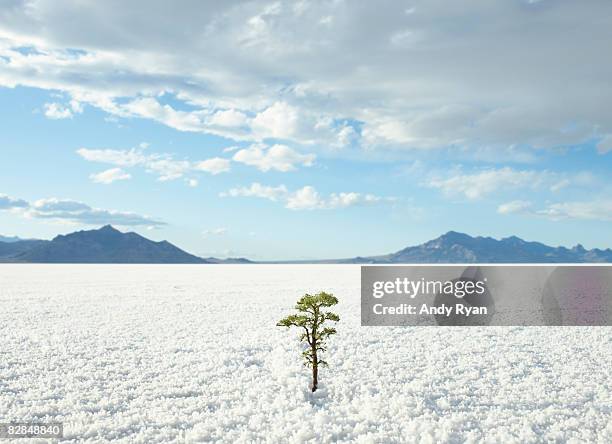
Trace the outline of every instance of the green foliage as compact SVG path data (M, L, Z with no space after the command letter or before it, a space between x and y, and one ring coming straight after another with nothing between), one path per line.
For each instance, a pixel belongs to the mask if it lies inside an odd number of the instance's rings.
M300 342L305 342L309 345L302 353L305 365L313 368L313 383L312 390L316 391L318 380L318 367L322 365L327 365L327 361L321 360L318 353L327 351L326 341L329 337L337 333L337 329L323 325L328 321L338 322L340 319L338 315L329 311L324 311L324 309L338 304L338 299L330 293L321 292L314 295L306 294L298 300L295 309L300 313L290 315L277 322L277 326L288 327L297 327L303 329L300 338Z

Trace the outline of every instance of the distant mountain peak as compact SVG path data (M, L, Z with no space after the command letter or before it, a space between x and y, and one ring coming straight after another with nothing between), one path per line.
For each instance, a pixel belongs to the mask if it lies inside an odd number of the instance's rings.
M96 229L82 230L77 231L63 235L59 235L54 238L53 241L69 238L83 238L94 239L103 236L108 239L109 238L116 238L125 234L127 234L120 231L116 229L110 225L105 225L101 227Z
M52 241L45 244L24 252L13 258L15 261L28 262L55 263L208 263L208 261L188 253L166 241L155 242L133 232L123 233L110 225L106 225L97 229L77 231L69 234L56 236Z
M607 250L586 250L580 243L571 249L563 247L553 247L537 242L526 241L516 236L510 236L499 240L489 237L473 237L467 234L454 231L450 231L437 238L419 245L408 247L391 254L367 258L362 258L364 263L510 263L569 263L592 262L612 262L612 254Z
M0 242L8 243L12 243L17 242L24 240L16 236L6 236L0 235Z
M458 239L462 239L471 238L471 236L467 235L467 234L451 230L440 236L439 239L452 239L450 240Z
M429 247L437 249L445 248L449 248L457 244L462 245L470 242L473 238L466 234L454 231L450 231L436 238L425 243L420 247Z
M113 225L108 224L103 226L97 230L92 230L92 231L111 232L116 232L120 233L121 232L112 226Z

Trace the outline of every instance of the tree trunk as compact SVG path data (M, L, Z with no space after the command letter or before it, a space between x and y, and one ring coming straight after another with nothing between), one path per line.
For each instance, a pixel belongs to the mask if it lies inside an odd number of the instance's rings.
M313 351L313 355L312 376L312 392L316 391L318 387L318 359L316 349L314 349Z
M319 319L319 311L318 307L315 307L314 314L314 321L312 331L312 342L311 347L312 353L312 367L313 373L312 388L312 392L316 391L318 387L318 367L317 344L317 332Z

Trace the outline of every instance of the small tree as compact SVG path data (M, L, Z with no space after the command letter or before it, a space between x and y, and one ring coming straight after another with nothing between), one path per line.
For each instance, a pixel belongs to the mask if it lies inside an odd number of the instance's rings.
M308 346L302 354L305 360L304 365L312 367L312 392L316 391L318 386L318 372L319 366L327 365L327 361L321 360L318 353L326 351L326 339L337 332L335 328L328 327L324 327L325 321L330 321L339 322L339 317L336 313L321 311L325 307L330 307L338 303L338 299L331 294L321 292L315 295L305 294L296 304L295 309L299 311L299 314L290 315L279 321L276 326L289 327L295 326L303 328L304 331L300 337L300 341L307 342Z

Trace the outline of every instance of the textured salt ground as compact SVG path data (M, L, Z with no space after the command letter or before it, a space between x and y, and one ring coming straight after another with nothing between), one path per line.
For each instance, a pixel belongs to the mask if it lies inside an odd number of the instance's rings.
M166 442L335 442L612 442L612 400L611 396L612 328L569 327L401 328L359 326L359 266L138 266L4 265L0 267L0 421L58 421L66 423L65 442L118 442L133 443ZM322 388L314 396L308 392L308 371L300 363L296 332L274 327L276 320L288 313L299 294L318 290L332 291L342 300L337 309L342 319L327 356L331 366L321 372Z

